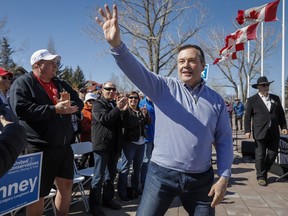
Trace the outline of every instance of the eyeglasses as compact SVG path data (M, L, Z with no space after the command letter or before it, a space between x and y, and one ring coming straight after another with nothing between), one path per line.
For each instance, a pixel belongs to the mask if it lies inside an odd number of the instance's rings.
M134 99L138 100L139 98L136 96L131 96L127 97L130 99Z
M102 89L105 89L107 91L112 91L110 90L115 91L116 91L116 88L114 87L105 87Z
M269 84L259 84L259 86L265 87L269 87L271 85Z
M5 79L12 80L12 77L8 76L1 76L2 80L7 80Z

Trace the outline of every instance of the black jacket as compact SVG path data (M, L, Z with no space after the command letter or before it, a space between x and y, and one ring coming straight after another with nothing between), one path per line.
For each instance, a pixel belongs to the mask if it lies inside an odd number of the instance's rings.
M151 121L149 115L144 116L141 111L137 112L133 111L133 109L129 107L128 109L123 112L122 117L122 122L124 129L124 140L130 141L134 141L135 142L139 140L140 136L142 136L146 137L145 134L145 125L150 123Z
M0 136L0 178L11 168L19 155L24 149L27 144L26 134L25 132L25 128L18 124L14 123L5 126Z
M270 113L266 106L261 98L258 93L251 97L247 99L245 115L244 117L245 133L251 133L251 120L253 117L253 138L259 140L265 138L267 131L269 127L269 123L271 120L271 127L270 125L271 134L276 138L280 138L279 126L283 129L287 129L285 114L278 96L270 94L271 106Z
M31 71L30 72L19 77L14 81L10 89L10 103L12 109L19 119L20 124L24 126L26 130L28 142L33 145L45 147L63 146L71 143L74 132L71 121L71 115L61 115L56 113L55 106L43 87L38 81ZM79 112L83 109L83 102L78 96L77 92L68 84L65 81L54 78L54 82L59 94L65 90L70 93L71 101L71 105L77 105L79 108Z
M121 111L117 108L115 102L112 103L105 99L105 98L101 97L93 103L92 114L91 140L92 140L94 150L102 150L111 151L120 154L121 150Z

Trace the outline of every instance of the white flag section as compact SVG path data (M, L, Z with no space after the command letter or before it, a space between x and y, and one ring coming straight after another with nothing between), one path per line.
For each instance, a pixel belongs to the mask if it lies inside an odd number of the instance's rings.
M276 16L278 4L279 4L280 0L276 0L276 1L257 7L251 8L244 11L245 10L240 10L238 11L238 15L236 19L239 25L243 24L246 20L258 22L267 22L276 21L278 20Z
M230 35L226 36L225 42L226 40L226 46L227 48L237 44L247 42L245 41L257 39L257 28L259 23L254 23L256 24L252 24L240 29L239 29L235 32Z
M229 53L233 53L235 52L244 50L244 43L239 43L241 44L237 44L227 48L225 47L220 50L220 55L224 56Z
M229 53L224 56L223 56L220 58L216 58L214 62L213 63L213 64L217 64L218 63L225 60L232 60L237 59L237 57L236 52L232 53Z

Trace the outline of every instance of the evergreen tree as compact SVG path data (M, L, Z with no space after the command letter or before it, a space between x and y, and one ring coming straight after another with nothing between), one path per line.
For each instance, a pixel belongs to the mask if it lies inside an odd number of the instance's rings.
M14 52L10 46L9 42L8 42L7 38L3 37L1 41L0 54L0 66L7 69L8 70L13 70L16 66L16 65L11 57L11 56Z
M86 82L84 74L82 70L78 65L73 75L73 87L77 88L78 89L79 89L85 86L85 82Z
M58 76L59 78L64 80L72 86L74 85L72 85L73 83L73 69L70 67L66 66L61 72Z

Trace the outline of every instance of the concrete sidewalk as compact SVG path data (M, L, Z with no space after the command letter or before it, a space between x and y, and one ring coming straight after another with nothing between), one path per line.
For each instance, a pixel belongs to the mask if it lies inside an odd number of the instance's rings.
M269 173L268 179L269 185L266 187L259 186L255 177L255 170L254 159L242 157L241 150L241 141L244 140L244 136L242 132L238 132L237 139L235 132L233 132L234 138L234 160L232 170L232 177L230 181L226 197L221 204L216 207L216 215L219 216L233 215L240 216L277 216L288 216L288 183L287 179L282 179L275 183L275 179L279 176ZM135 216L138 204L139 204L139 198L128 204L129 205L118 202L122 204L123 208L117 211L104 208L105 213L109 216ZM177 197L171 205L165 216L186 216L188 215L182 206L180 201ZM83 212L84 206L80 203L71 207L70 215L89 215L91 214Z
M239 132L236 139L235 131L234 134L234 160L232 170L232 177L230 180L226 197L221 204L216 207L216 216L223 216L229 215L242 216L284 216L288 216L288 183L287 179L282 179L275 183L275 179L279 176L269 173L268 179L269 185L266 187L259 186L256 180L255 176L254 159L242 157L241 150L241 141L244 140L244 135ZM139 204L139 198L128 204L124 204L117 200L122 205L122 209L117 211L103 208L107 216L135 216L138 204ZM182 206L180 201L177 197L171 205L165 216L186 216L188 215ZM85 212L82 202L79 202L78 204L71 206L70 213L69 215L80 216L92 215ZM45 215L52 215L50 212Z

